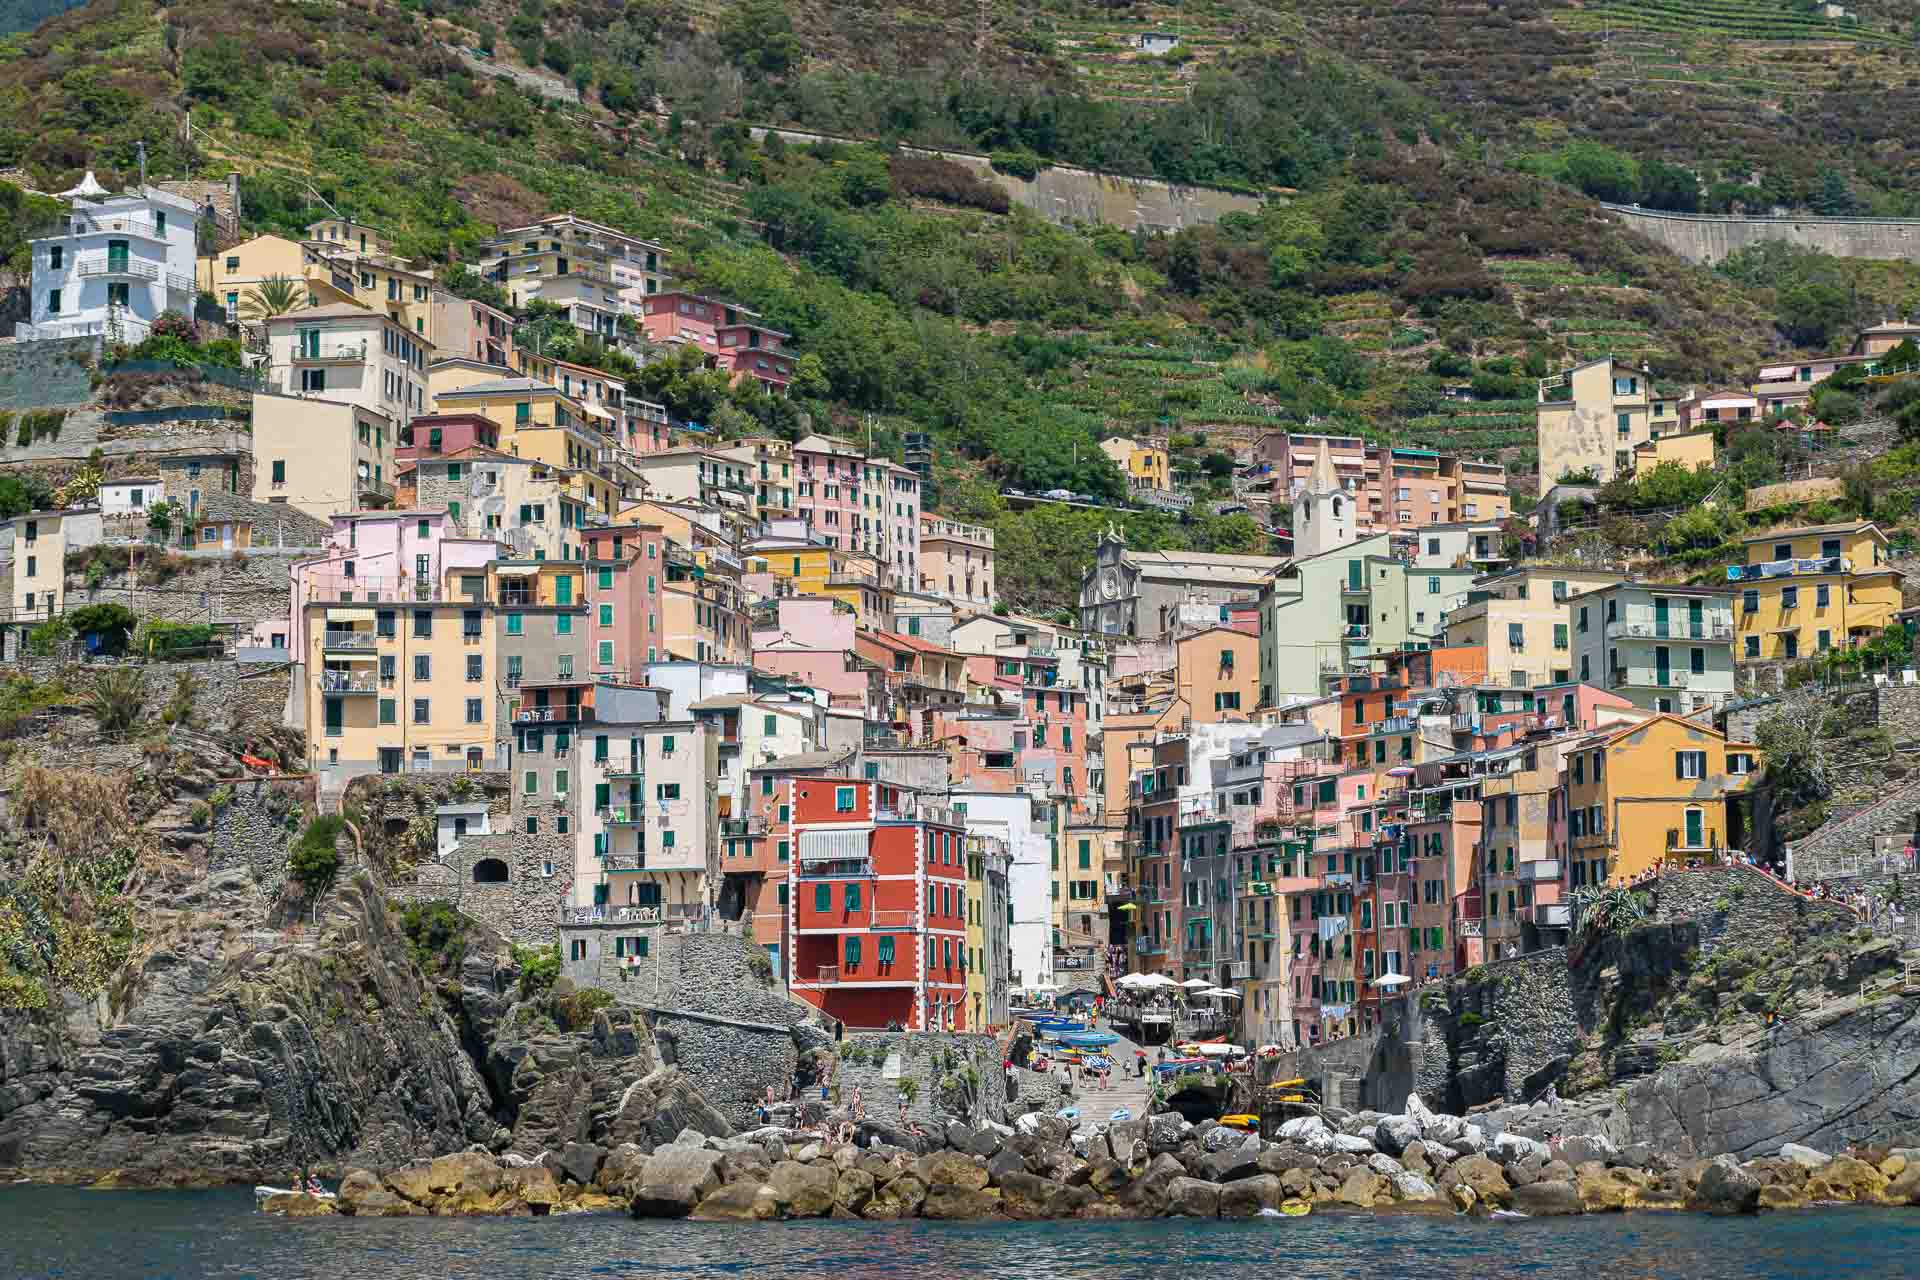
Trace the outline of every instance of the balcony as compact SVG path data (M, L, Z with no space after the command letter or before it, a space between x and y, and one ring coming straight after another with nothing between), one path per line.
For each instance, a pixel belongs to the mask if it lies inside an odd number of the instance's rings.
M1685 689L1697 674L1703 679L1705 674L1673 669L1641 668L1622 669L1616 668L1609 673L1608 688L1635 687L1666 688Z
M1478 732L1480 725L1480 719L1477 713L1454 713L1451 718L1451 729L1456 732Z
M523 725L552 724L566 724L594 720L592 707L569 705L525 708L516 711L513 716L514 723Z
M376 643L376 634L371 630L331 630L324 631L323 647L329 651L364 652L374 650Z
M602 856L601 863L603 870L609 872L634 872L646 870L644 852L623 852L621 853L609 853Z
M111 281L142 282L158 281L162 272L156 264L138 259L101 255L79 259L76 265L78 275L84 279L103 279Z
M1165 955L1167 951L1166 943L1149 935L1142 935L1135 940L1135 950L1138 955Z
M822 984L837 984L840 977L840 966L835 966L818 966L815 971L815 982Z
M876 873L871 860L862 858L804 860L799 863L795 874L796 878L804 880L842 879L876 879Z
M1683 619L1665 622L1636 620L1607 622L1605 633L1607 639L1685 639L1726 641L1732 638L1734 630L1730 621L1707 620L1695 626L1690 620Z
M379 682L371 672L364 674L343 672L323 671L319 673L319 688L322 693L330 695L371 695L377 692Z
M386 504L391 504L396 496L393 484L384 480L366 476L360 476L357 483L358 492L363 499Z
M1571 925L1571 903L1554 903L1552 904L1538 904L1521 909L1522 918L1542 928L1565 928Z
M919 923L913 910L897 909L874 909L870 914L870 927L877 929L912 929Z
M1726 577L1728 582L1752 582L1775 577L1852 573L1853 565L1849 558L1841 556L1823 556L1825 557L1784 559L1752 564L1727 566Z
M1417 728L1417 718L1413 716L1394 716L1376 722L1369 729L1370 734L1409 734Z
M329 365L352 366L366 363L369 347L365 341L355 343L297 344L290 361L296 366Z

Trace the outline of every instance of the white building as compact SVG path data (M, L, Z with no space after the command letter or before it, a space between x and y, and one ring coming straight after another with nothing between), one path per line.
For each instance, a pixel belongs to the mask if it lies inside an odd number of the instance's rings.
M1024 793L1000 793L955 788L951 793L951 805L962 818L968 833L1003 841L1008 851L1007 892L1011 913L1009 944L1011 956L1010 988L1030 990L1053 983L1053 843L1049 806Z
M154 476L124 477L102 482L98 496L102 516L145 516L152 507L162 501L161 478Z
M153 321L168 310L189 317L194 309L198 210L191 201L149 186L136 193L111 196L89 174L80 186L64 194L69 206L59 233L30 241L32 272L30 323L17 326L16 335L21 340L100 336L111 342L138 343L149 335Z
M392 424L405 425L413 415L428 412L427 368L433 348L391 317L352 304L336 303L287 313L267 320L270 388L278 393L352 404L385 414Z

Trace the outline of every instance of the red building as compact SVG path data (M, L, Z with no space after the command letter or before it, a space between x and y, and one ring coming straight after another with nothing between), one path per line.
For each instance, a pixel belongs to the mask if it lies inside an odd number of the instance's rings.
M737 379L752 376L771 393L783 393L793 375L794 357L783 348L789 334L758 324L758 313L725 302L682 291L668 291L646 297L640 324L650 342L695 345L705 354L707 367L724 370Z
M640 523L580 529L582 549L595 607L588 613L588 665L595 679L617 682L640 682L645 664L664 652L661 586L665 579L666 543L661 525Z
M790 990L849 1027L878 1029L893 1023L914 1029L966 1029L966 864L963 849L964 830L951 813L913 790L877 781L836 778L798 778L787 781L795 847L789 869L789 935L793 951Z
M417 415L399 431L395 451L396 463L408 462L423 456L444 456L454 454L471 447L499 449L499 427L483 415L471 413Z

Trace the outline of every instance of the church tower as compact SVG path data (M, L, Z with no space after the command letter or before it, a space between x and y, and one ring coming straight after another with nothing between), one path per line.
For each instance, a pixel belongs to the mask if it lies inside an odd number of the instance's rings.
M1318 442L1314 467L1308 479L1295 493L1293 505L1294 558L1301 559L1331 551L1358 541L1354 496L1343 489L1332 461L1327 441L1322 437Z

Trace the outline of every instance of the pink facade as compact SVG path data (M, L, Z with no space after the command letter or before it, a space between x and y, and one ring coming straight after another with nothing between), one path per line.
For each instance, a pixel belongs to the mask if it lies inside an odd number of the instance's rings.
M823 597L788 597L773 600L771 612L757 617L752 633L752 643L756 649L784 644L789 648L849 652L853 650L857 631L857 617L833 599Z
M664 625L661 613L661 585L664 581L666 542L660 525L638 524L581 530L585 568L591 583L593 605L588 614L588 667L593 676L624 682L640 682L645 665L664 649Z
M752 664L755 670L770 675L784 676L827 693L832 707L864 712L878 700L876 686L878 673L857 662L848 649L822 649L805 647L782 641L767 647L754 647Z
M783 391L792 378L793 356L784 349L788 334L757 324L757 313L729 303L681 291L670 291L647 296L640 318L643 330L650 341L697 346L707 357L708 367L725 370L737 379L751 376L772 392Z
M1504 467L1497 463L1474 462L1425 450L1395 448L1354 437L1332 437L1276 432L1262 436L1255 444L1255 462L1269 468L1273 501L1286 504L1295 490L1310 483L1321 442L1325 441L1334 470L1343 487L1354 495L1358 531L1362 534L1475 519L1500 519L1511 512Z
M794 445L795 487L794 506L804 525L824 538L829 546L847 550L866 550L862 526L861 486L866 463L864 455L852 445L828 437L811 435Z
M315 602L370 602L456 598L461 584L448 578L464 569L480 574L501 552L494 540L452 537L443 508L348 513L334 516L327 554L297 563L291 568L291 615L288 639L291 652L305 652L306 605Z
M472 447L499 449L499 427L483 415L468 413L417 415L400 432L395 450L396 464L413 461L423 456L443 456L455 454Z

